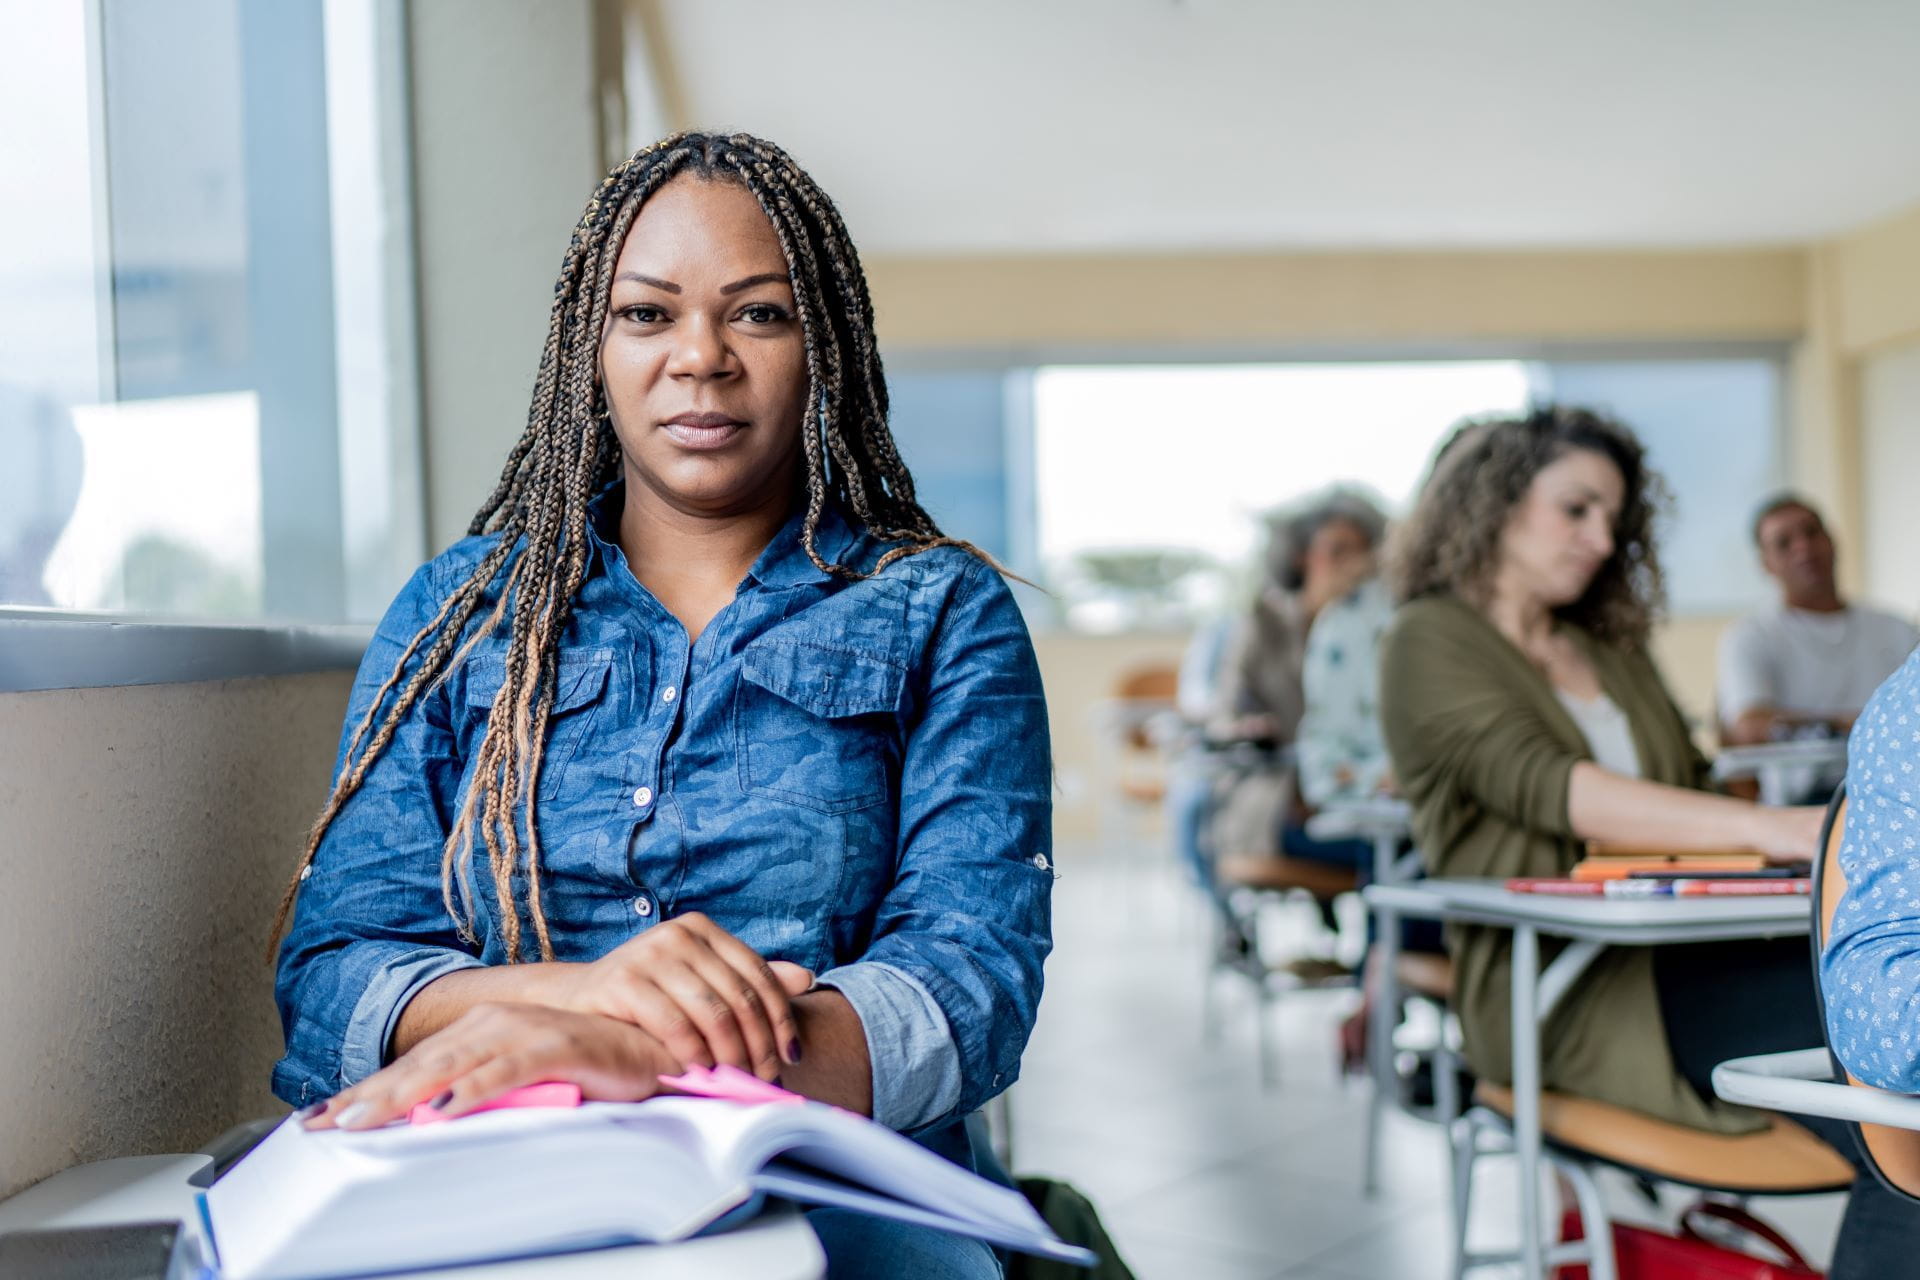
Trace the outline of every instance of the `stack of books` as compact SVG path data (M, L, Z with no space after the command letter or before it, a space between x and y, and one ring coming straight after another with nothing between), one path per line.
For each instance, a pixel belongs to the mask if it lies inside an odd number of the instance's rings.
M1811 890L1810 863L1773 864L1762 854L1739 850L1705 850L1683 851L1627 845L1590 843L1586 857L1575 864L1567 877L1535 877L1508 879L1506 888L1518 892L1607 897L1807 895Z

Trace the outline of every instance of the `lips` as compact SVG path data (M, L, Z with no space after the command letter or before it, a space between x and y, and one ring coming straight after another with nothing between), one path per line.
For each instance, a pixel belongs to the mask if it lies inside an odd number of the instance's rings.
M661 430L680 447L692 450L711 450L725 447L747 430L747 423L718 412L687 412L660 423Z

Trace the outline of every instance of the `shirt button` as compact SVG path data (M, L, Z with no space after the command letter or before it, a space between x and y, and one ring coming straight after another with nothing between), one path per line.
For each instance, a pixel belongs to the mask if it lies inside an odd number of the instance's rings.
M299 874L299 880L304 882L309 879L313 873L313 866L310 864L302 868Z
M662 691L661 698L664 703L672 703L675 699L677 695L677 689L672 686L668 686Z
M1033 865L1037 868L1044 871L1049 869L1050 863L1048 857L1044 854L1035 854L1031 860Z
M642 895L634 900L633 907L637 915L642 918L650 918L654 911L654 905L649 897Z
M643 786L636 789L632 796L633 803L636 807L645 808L653 802L654 794L651 788Z

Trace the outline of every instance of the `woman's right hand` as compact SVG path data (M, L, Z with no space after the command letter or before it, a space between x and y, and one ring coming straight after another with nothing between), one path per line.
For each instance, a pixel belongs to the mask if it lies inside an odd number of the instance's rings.
M1818 860L1821 854L1820 836L1825 814L1824 806L1766 806L1754 805L1747 843L1774 862Z
M648 1032L684 1063L708 1065L730 1064L772 1081L786 1064L799 1061L801 1049L790 998L809 990L814 975L796 964L768 961L699 912L670 918L591 963L568 966L558 1004L561 1008L620 1019Z

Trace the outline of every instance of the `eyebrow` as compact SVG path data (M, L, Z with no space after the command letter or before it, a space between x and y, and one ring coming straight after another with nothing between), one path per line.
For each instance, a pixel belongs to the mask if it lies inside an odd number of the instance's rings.
M674 294L682 294L682 287L678 284L652 277L633 271L623 271L616 276L616 280L632 280Z
M723 286L718 290L721 295L731 295L761 284L774 283L791 283L788 274L784 272L767 272L745 278ZM615 280L632 280L677 295L683 292L682 285L633 271L623 271L616 276Z
M721 287L719 291L722 295L730 295L758 285L770 283L791 283L788 274L784 272L767 272L745 278Z

